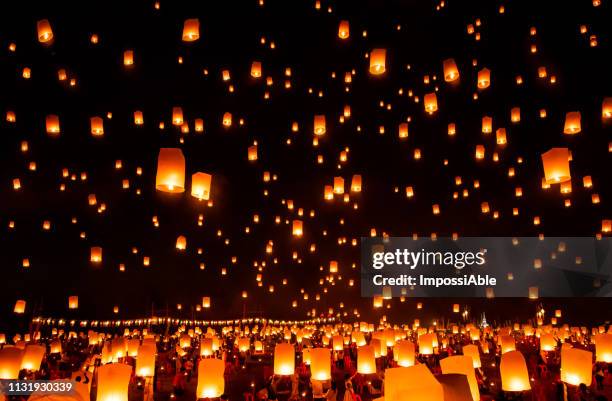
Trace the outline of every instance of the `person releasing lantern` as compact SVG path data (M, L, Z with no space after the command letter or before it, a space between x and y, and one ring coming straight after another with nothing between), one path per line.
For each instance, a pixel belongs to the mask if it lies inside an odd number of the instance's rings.
M182 152L179 148L161 148L159 154L158 159L156 179L156 189L159 191L171 193L180 193L184 192L185 180L185 159Z
M320 136L326 133L326 120L325 115L315 115L314 118L314 134L318 136Z
M369 55L370 61L370 65L369 70L370 74L375 75L380 75L385 73L386 69L386 49L377 48L372 50Z
M366 345L358 347L357 366L357 372L361 374L369 374L376 373L375 351L373 345Z
M60 125L59 116L52 114L46 116L46 122L45 120L46 128L46 132L50 135L56 135L60 133Z
M384 387L385 390L384 401L444 401L444 392L442 386L424 363L409 367L390 368L385 370Z

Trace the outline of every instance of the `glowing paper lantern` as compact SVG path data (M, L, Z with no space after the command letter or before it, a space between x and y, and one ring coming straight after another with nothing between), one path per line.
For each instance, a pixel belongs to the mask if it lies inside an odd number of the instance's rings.
M256 161L258 158L258 149L257 145L253 145L248 148L247 157L249 161Z
M274 355L274 374L279 375L293 375L295 368L295 354L294 345L287 343L280 343L275 346Z
M91 247L90 250L90 261L97 264L102 262L102 247Z
M331 365L330 350L327 348L313 348L310 352L310 364L311 374L313 379L322 381L331 379Z
M46 123L46 132L50 135L55 135L60 133L60 124L59 117L56 115L47 115L45 125Z
M370 53L369 57L370 59L370 63L369 72L373 75L379 75L383 74L386 70L386 49L382 49L373 49Z
M14 380L18 379L20 369L21 369L23 354L23 350L16 347L6 347L0 350L0 379L9 379Z
M592 377L592 354L591 352L575 348L567 348L561 350L561 380L569 384L576 385L576 386L584 383L587 387L591 385Z
M220 397L224 392L225 387L224 372L225 365L224 361L217 359L203 359L199 362L198 369L198 381L196 394L196 398L211 398Z
M612 363L612 333L607 333L605 334L600 334L595 337L596 361L601 362Z
M187 245L187 240L185 236L181 235L182 236L177 237L175 248L179 250L185 250Z
M602 107L602 120L606 121L612 119L612 97L608 97L603 100Z
M576 111L574 112L570 112L566 113L564 128L563 133L566 134L578 134L581 130L581 113Z
M211 304L211 298L206 296L202 298L202 306L205 308L210 308Z
M128 390L132 369L132 367L128 365L119 363L112 363L98 367L98 376L97 401L128 401Z
M182 152L179 148L161 148L159 154L158 159L156 181L156 189L163 192L176 193L180 193L184 192L185 182L185 159Z
M520 351L511 351L503 354L502 353L500 365L500 372L502 384L502 390L506 391L517 392L530 390L531 388L528 371L524 357Z
M132 66L134 63L134 54L133 50L125 50L123 54L123 62L124 66Z
M52 29L50 23L46 18L41 20L37 21L37 29L38 39L40 43L49 43L54 37Z
M361 374L369 374L376 373L375 351L373 345L366 345L358 347L357 366L357 372Z
M314 134L318 136L325 134L326 130L326 120L325 115L315 115L314 118Z
M465 356L469 356L472 360L473 369L474 368L479 368L481 367L481 363L478 346L473 344L471 344L463 347L463 353Z
M360 175L353 175L351 182L351 192L361 192L362 188L362 176Z
M190 42L197 41L200 36L200 28L199 19L196 18L192 19L185 19L184 24L182 36L182 40L185 42Z
M501 349L501 353L503 354L507 352L513 351L516 349L514 337L513 337L509 335L501 335L499 338Z
M345 20L341 20L339 26L338 33L338 37L341 39L345 39L349 38L350 34L350 32L349 21Z
M384 401L444 401L444 394L442 386L427 367L426 365L421 364L410 367L390 368L385 370L384 387L385 392L384 397Z
M541 155L544 169L545 180L546 184L563 183L571 179L569 160L570 157L568 148L553 148Z
M408 340L403 340L398 342L394 347L393 351L397 358L397 362L399 366L404 367L409 367L415 365L415 348L414 343Z
M44 346L36 345L29 345L25 347L21 363L21 368L30 371L39 371L42 360L46 352L46 348Z
M90 118L90 122L91 134L94 136L100 136L104 135L103 121L101 117L92 117Z
M78 296L70 296L68 300L68 305L69 309L77 309L79 304L79 300Z
M452 82L458 79L459 77L459 72L456 64L454 59L450 58L443 61L443 64L444 78L446 82Z
M300 220L293 220L292 225L292 232L293 236L297 237L301 237L303 234L303 222Z
M173 107L172 112L172 121L173 125L175 125L179 126L183 124L183 112L181 107Z
M543 333L540 337L540 350L543 351L554 351L557 345L557 343L553 335L548 333Z
M192 175L191 195L199 200L209 200L211 187L212 175L201 172L198 172Z
M434 353L434 347L437 346L437 342L436 333L429 333L418 336L419 353L423 355L430 355ZM433 343L435 339L435 344Z
M433 93L426 94L424 97L424 106L425 110L428 114L432 114L436 111L438 110L437 98L435 92L431 92Z
M486 68L483 68L478 72L477 85L479 89L484 89L490 86L490 70Z
M141 377L151 377L155 375L155 364L156 346L153 344L146 344L144 343L138 347L136 363L136 367L135 374Z
M26 301L24 300L17 300L14 306L14 313L17 314L23 314L25 311L26 305Z
M473 365L473 361L471 357L463 355L459 355L455 356L451 356L440 360L441 369L443 374L459 374L466 375L468 380L473 401L477 401L480 400L480 395Z

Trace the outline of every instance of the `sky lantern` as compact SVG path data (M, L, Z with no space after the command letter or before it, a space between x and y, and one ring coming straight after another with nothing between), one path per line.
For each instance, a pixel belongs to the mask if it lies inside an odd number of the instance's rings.
M502 353L500 365L500 373L502 384L502 391L518 392L530 390L531 388L527 366L524 357L520 351L511 351L503 354Z
M500 335L499 338L501 349L501 353L504 354L504 353L513 351L516 349L514 337L510 335Z
M579 133L581 130L581 113L577 111L567 112L566 114L564 128L563 133L571 135Z
M520 122L521 118L521 111L519 107L515 107L511 109L511 121L512 123L516 123Z
M608 233L612 232L612 220L608 219L603 219L602 222L601 231L604 233Z
M21 363L21 368L30 371L39 371L41 363L45 355L46 351L46 347L39 345L35 345L27 345L24 351Z
M253 78L260 78L262 75L262 66L261 62L257 61L253 61L251 65L251 69L250 73Z
M570 155L568 148L553 148L541 155L544 169L545 181L548 184L562 183L570 180L571 178L569 162Z
M212 338L202 338L200 342L200 355L206 357L210 357L213 353L213 343Z
M401 123L398 128L398 136L401 140L402 139L408 138L408 123Z
M46 132L50 135L55 135L59 134L61 130L60 127L60 123L59 116L57 115L51 114L46 116Z
M338 33L338 37L341 39L348 39L350 35L350 31L349 22L348 20L341 20L339 24Z
M431 92L433 93L425 94L424 99L424 106L425 110L428 114L432 114L438 110L437 97L435 92Z
M94 136L100 136L104 135L103 120L101 117L91 117L90 120L90 124L91 134Z
M549 333L542 333L540 336L540 350L543 351L554 351L557 345L557 343L553 335Z
M156 189L159 191L171 193L180 193L184 192L185 182L185 159L180 148L160 148L158 159L156 179Z
M248 148L247 157L249 161L257 161L258 159L258 148L256 144L254 145L253 145Z
M584 383L587 387L591 385L592 377L592 352L587 351L576 348L562 348L561 353L561 380L569 384L577 386Z
M507 144L507 140L506 129L504 128L500 128L496 130L496 144L502 146Z
M292 225L292 235L295 237L301 237L303 234L303 222L300 220L293 220Z
M124 66L129 67L133 65L134 63L134 51L132 50L125 50L123 54L123 62Z
M341 177L334 177L333 182L333 192L336 194L343 194L344 192L344 179Z
M214 398L219 397L225 392L225 381L224 374L225 362L219 359L210 358L206 359L201 359L198 366L198 379L196 395L196 399L205 398Z
M181 235L177 237L176 244L176 249L179 250L185 250L187 246L187 240L185 236Z
M454 355L440 360L441 369L443 374L461 374L467 376L467 378L472 396L472 400L476 401L480 400L480 395L473 365L473 360L470 356L462 355Z
M375 351L373 345L363 345L358 348L357 363L357 372L361 374L369 374L376 373Z
M130 365L119 363L110 363L97 368L98 374L97 401L128 401L128 390L132 369Z
M194 18L192 19L186 19L184 22L182 37L183 42L190 42L197 41L200 37L200 26L199 19Z
M176 126L181 126L183 123L184 119L183 115L183 111L181 107L173 107L172 112L172 124Z
M444 78L446 82L451 82L455 81L460 78L459 77L459 72L456 64L454 58L450 58L443 61L443 66Z
M612 363L612 333L606 333L602 334L598 334L594 339L596 352L596 361L601 362Z
M230 112L226 112L223 114L222 121L222 125L225 127L230 127L232 124L232 115Z
M608 97L603 100L602 107L602 120L607 121L609 121L612 117L612 97Z
M436 333L426 333L428 334L423 334L418 337L419 353L423 355L430 355L434 353L434 339L437 343Z
M68 305L69 309L78 309L79 304L79 300L78 296L69 296L68 301Z
M479 368L481 367L481 363L479 351L478 346L473 344L471 344L463 346L462 350L464 355L468 356L472 359L473 367L474 368Z
M362 177L363 176L355 174L357 175L353 175L351 182L351 192L357 193L361 192L362 188Z
M379 75L383 74L386 70L386 49L377 48L372 50L369 55L370 61L370 65L369 70L370 74L375 75Z
M211 304L211 298L207 296L204 296L202 299L202 306L205 308L210 308Z
M26 305L26 301L24 300L17 300L14 306L14 310L13 310L15 314L21 314L25 313Z
M295 350L293 345L288 343L279 343L275 345L274 356L274 374L279 375L290 375L294 374L295 368Z
M311 374L313 379L322 381L331 379L331 365L330 350L327 348L313 348L310 352L310 364Z
M138 351L137 353L135 374L140 377L151 377L155 375L155 362L156 348L155 344L150 344L144 343L138 347Z
M478 72L477 85L479 89L485 89L489 87L490 85L490 70L486 68L483 68Z
M102 251L103 253L102 247L99 247L95 246L90 248L90 262L95 263L97 264L102 262Z
M6 347L0 350L0 379L17 380L21 369L23 355L24 351L16 347Z
M442 386L431 372L427 366L428 365L420 364L409 367L389 368L385 370L384 387L384 401L444 401L444 394Z
M198 172L192 175L191 188L191 195L199 200L209 200L211 187L212 175L202 172Z
M318 136L320 136L326 133L326 120L325 115L315 115L314 118L314 134Z
M137 125L143 125L144 123L143 111L134 111L134 124Z
M404 367L409 367L415 365L415 348L414 343L408 340L401 340L396 343L393 350L397 358L397 362L399 366Z
M39 42L44 44L48 43L52 41L54 36L50 23L46 18L41 20L37 21L37 33Z

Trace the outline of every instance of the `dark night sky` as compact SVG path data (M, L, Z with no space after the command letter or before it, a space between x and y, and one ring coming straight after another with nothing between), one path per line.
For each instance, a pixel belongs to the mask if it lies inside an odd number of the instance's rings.
M450 1L438 12L433 1L323 1L319 11L312 1L267 0L263 8L254 1L162 2L158 11L152 2L86 2L88 7L74 2L12 5L0 15L0 152L0 267L0 324L11 320L15 299L28 300L28 314L37 305L45 316L111 317L113 305L120 305L121 316L135 317L168 307L175 314L190 316L189 310L205 296L212 296L213 307L198 317L233 317L242 313L241 291L249 291L248 310L279 317L302 318L314 307L321 314L342 302L349 313L355 308L372 317L371 300L359 298L359 285L348 287L349 278L358 278L359 251L349 241L369 234L371 227L394 236L410 235L515 236L594 236L601 228L601 219L610 219L610 124L601 123L602 100L612 94L609 36L609 3L594 8L590 1ZM172 195L155 191L156 160L160 147L181 147L187 161L187 175L200 171L213 174L212 209L185 194ZM543 192L540 153L559 145L573 152L571 208L565 208L557 186ZM526 300L467 300L475 312L485 311L494 318L528 317L534 305ZM363 191L346 204L339 198L325 203L322 189L340 174L348 182L354 173L363 175ZM612 304L609 300L554 300L549 304L569 310L569 317L598 320ZM382 77L369 76L366 54L376 47L387 48L387 71ZM292 239L289 225L273 223L275 215L292 221L300 207L317 217L304 217L304 238ZM494 129L506 127L509 143L502 149L495 145L495 135L482 136L480 128L482 115L492 116ZM437 87L439 110L431 117L407 94L410 89L421 98ZM582 132L574 136L562 135L564 116L569 110L582 112ZM195 43L181 42L183 20L199 17L201 38ZM36 39L36 20L50 20L55 36L53 45L43 46ZM442 60L454 57L461 73L460 83L448 84L443 81ZM438 316L448 311L452 300L428 300L420 316ZM171 123L171 109L180 105L192 132L183 136ZM112 119L104 119L105 136L96 139L89 134L89 118L112 112ZM315 114L327 115L327 132L313 148L312 120ZM342 281L319 286L330 260L339 260ZM485 66L492 71L492 84L475 99L477 70ZM403 305L396 300L388 314L406 319L415 316L414 300ZM62 134L56 139L45 133L45 115L59 114ZM96 267L89 262L90 246L103 246L104 262ZM352 36L344 42L337 37L338 22L349 19ZM399 142L396 127L410 117L409 140ZM245 152L255 139L259 144L259 161L248 163ZM255 81L249 74L251 62L262 61L264 78ZM74 88L56 79L59 67L78 80ZM265 261L262 287L256 287L254 261ZM486 201L501 215L497 220L480 213L480 203ZM103 214L86 202L92 192L108 207ZM67 295L80 295L80 310L67 313ZM128 69L122 65L123 50L134 49L135 65ZM540 65L557 78L556 85L536 77ZM174 248L177 235L186 235L189 247L182 254ZM62 179L63 167L78 176L86 171L87 181ZM486 161L474 161L475 144L486 145ZM480 42L465 30L480 17ZM228 130L220 124L224 112L232 112L234 123ZM521 123L510 123L510 108L521 107ZM351 116L343 125L337 122L345 105L351 105ZM203 135L192 131L195 117L206 121ZM349 160L337 169L339 152L349 146ZM264 170L278 175L278 181L266 184L261 180ZM134 126L133 111L144 111L144 126ZM456 122L458 135L450 139L446 132L448 123ZM453 191L471 190L467 199L452 200ZM581 188L584 175L593 176L594 189ZM292 69L291 90L284 89L286 67ZM9 110L16 112L17 123L7 123L3 115ZM415 199L405 199L404 186L415 187ZM343 83L344 73L355 69L352 84ZM274 255L265 255L265 243L274 240ZM223 68L231 71L230 84L220 79ZM12 191L12 179L21 178L21 191ZM31 80L20 77L24 66L32 69ZM296 210L288 211L282 199L293 199ZM597 34L599 46L589 47L589 35ZM412 160L414 148L422 149L422 160ZM440 204L442 215L432 215L432 203ZM524 189L522 199L513 197L516 185ZM601 204L590 204L593 192L600 194ZM89 43L91 33L99 34L99 45ZM42 231L42 221L51 220L52 230ZM142 256L151 257L151 267L142 267ZM579 24L587 24L590 33L579 34ZM294 250L302 257L301 265L290 257ZM299 132L291 133L291 121L299 122ZM23 140L29 143L28 153L19 152ZM517 170L513 180L506 176L510 166ZM30 268L21 268L21 259L30 258ZM122 179L130 179L130 189L122 190ZM516 86L515 75L522 75L525 84ZM337 246L339 236L348 238L347 245ZM456 175L464 179L461 187L453 185ZM528 51L532 42L539 47L536 55ZM27 171L31 160L37 163L37 171ZM541 226L531 224L535 215L542 218ZM203 227L196 226L199 213L204 215ZM302 288L311 296L306 302L299 293ZM481 182L478 191L471 188L474 178ZM512 217L512 207L520 207L520 216ZM114 168L116 159L124 162L121 171ZM545 120L538 117L541 108L548 110ZM529 27L536 26L538 35L529 36ZM7 50L10 42L16 42L16 52ZM253 214L259 214L261 223L253 224ZM439 80L424 84L425 75ZM266 87L267 76L273 77L273 86ZM497 13L500 4L507 6L504 14ZM498 150L500 162L490 159ZM316 165L319 153L326 161ZM156 214L160 228L151 223ZM313 242L317 252L307 252Z

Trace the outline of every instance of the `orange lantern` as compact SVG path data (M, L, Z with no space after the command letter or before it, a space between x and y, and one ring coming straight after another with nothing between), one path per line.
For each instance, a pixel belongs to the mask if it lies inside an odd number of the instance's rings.
M612 363L612 333L605 333L603 334L599 334L595 337L596 361L601 362Z
M21 368L30 371L39 371L42 360L46 353L46 349L44 346L36 345L27 345L24 351L21 363Z
M339 26L338 33L338 37L341 39L345 39L349 38L350 34L349 21L345 20L341 20Z
M444 78L446 82L451 82L456 81L459 77L459 72L456 64L454 59L450 58L443 61L443 66Z
M431 372L427 366L423 364L408 367L390 368L385 370L384 387L385 392L384 397L384 401L444 401L444 392L442 386Z
M155 374L155 364L156 348L155 344L148 344L144 343L138 347L135 374L141 377L153 377Z
M51 135L55 135L60 133L60 125L59 116L55 115L47 115L46 118L46 132Z
M531 388L528 371L524 357L520 351L511 351L503 354L502 353L500 365L500 372L502 384L502 391L518 392L530 390Z
M21 314L25 313L26 303L26 301L24 300L17 300L14 306L14 313L17 314Z
M325 134L326 130L326 120L325 115L315 115L314 118L314 134L318 136Z
M570 134L570 135L579 133L581 130L581 113L577 111L571 112L566 113L564 128L563 133L566 134Z
M187 245L187 240L185 236L181 235L177 237L176 244L176 249L179 250L185 250Z
M434 91L433 93L426 94L424 97L424 106L425 110L428 114L432 114L436 111L438 110L437 97Z
M322 381L331 379L331 365L330 350L327 348L314 348L310 350L310 363L311 375L313 379Z
M482 68L478 73L478 76L477 85L479 89L484 89L490 86L490 70L486 68Z
M357 372L361 374L369 374L376 373L375 351L373 345L366 345L358 347L357 366Z
M408 340L402 340L397 343L394 348L394 353L397 357L397 362L399 366L404 367L409 367L415 365L415 348L414 343Z
M199 200L209 200L211 187L212 175L201 172L198 172L194 174L193 173L192 178L191 195Z
M100 136L104 135L103 122L102 118L100 117L92 117L90 118L90 122L91 134L94 136Z
M224 361L219 359L203 359L199 362L198 369L198 381L196 395L196 399L205 398L214 398L219 397L224 393L225 387L224 371L225 365Z
M90 262L95 263L101 263L102 261L102 247L91 247L90 250Z
M602 120L606 121L612 119L612 97L608 97L603 100L602 107Z
M406 123L402 123L399 125L398 134L399 138L403 139L408 138L408 124Z
M386 49L382 49L378 48L371 51L369 56L370 60L370 64L369 71L372 75L379 75L383 74L386 70Z
M478 346L473 344L470 344L463 347L463 354L470 357L472 360L473 369L474 368L476 369L481 367L481 363L479 351Z
M568 148L553 148L542 154L542 163L543 161L545 180L546 184L561 183L571 180L569 161L570 157Z
M130 379L132 371L132 367L126 364L116 363L109 364L103 365L98 368L98 384L96 401L128 401L128 391Z
M584 383L587 387L591 385L592 377L592 354L591 352L575 348L562 348L561 353L561 379L562 381L572 385L579 385Z
M14 380L18 379L20 369L21 369L23 354L23 350L15 347L6 347L0 350L0 379Z
M292 235L296 237L301 237L303 234L303 222L300 220L293 220L292 225Z
M132 66L134 63L134 54L133 50L125 50L123 54L123 62L124 66Z
M279 375L293 375L295 368L295 350L293 345L288 343L280 343L275 346L274 355L274 374Z
M181 107L173 107L172 112L172 121L173 125L180 126L183 124L183 112Z
M156 181L156 189L163 192L176 193L180 193L184 192L185 174L185 159L180 148L161 148L159 154L158 159Z
M37 29L38 39L40 43L48 43L52 41L54 36L50 23L46 18L41 20L37 21Z
M362 179L361 175L353 175L351 182L351 192L355 192L356 193L361 192L362 188Z
M258 160L258 149L257 145L253 145L248 148L248 154L247 156L249 161L254 161Z
M262 75L262 71L261 62L257 61L253 61L251 67L251 71L250 73L252 77L256 78L260 78Z
M196 18L192 19L185 19L184 24L182 36L182 40L185 42L190 42L197 41L200 36L200 28L199 19Z

